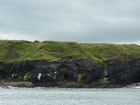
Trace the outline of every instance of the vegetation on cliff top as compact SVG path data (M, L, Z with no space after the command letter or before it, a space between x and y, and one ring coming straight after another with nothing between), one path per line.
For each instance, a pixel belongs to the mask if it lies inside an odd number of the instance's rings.
M123 45L117 44L81 44L82 48L88 52L89 54L95 58L100 59L98 60L105 61L111 59L117 58L121 59L121 60L126 62L134 59L140 58L140 46L135 44L121 44Z
M46 41L40 42L38 41L32 42L20 40L0 40L0 62L19 62L29 60L41 60L45 59L49 61L55 61L63 59L68 59L82 57L90 57L94 59L95 61L99 61L100 62L114 58L118 58L122 60L123 61L128 61L132 59L140 58L140 46L133 44L128 44L130 45L125 44L121 45L113 44L79 44L75 42L68 42L50 41Z

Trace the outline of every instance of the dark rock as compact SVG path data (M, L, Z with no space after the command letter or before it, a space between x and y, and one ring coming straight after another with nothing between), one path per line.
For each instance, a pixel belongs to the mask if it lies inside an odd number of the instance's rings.
M30 88L34 87L34 84L30 82L5 82L2 84L0 84L0 86L8 88L15 87L26 87Z
M117 84L115 83L124 84L128 84L140 81L140 77L139 79L140 73L140 59L134 60L131 61L126 63L127 62L123 62L117 59L116 59L106 62L106 65L108 73L107 77L110 79L108 80L112 82L111 83Z
M16 63L7 63L1 62L0 65L0 80L19 81L27 81L31 82L35 84L35 86L45 86L49 87L51 86L70 87L100 87L117 86L113 84L118 84L118 86L122 86L128 84L136 82L140 82L140 59L133 60L129 62L123 62L120 60L116 58L106 61L102 64L97 63L95 62L90 58L76 58L78 59L64 60L63 60L55 62L49 62L45 60L40 60L28 61ZM104 84L100 83L100 79L102 79L103 78L107 78L103 80L106 80L110 82L108 82L104 81ZM82 77L77 77L80 73ZM78 79L80 78L81 80ZM71 84L72 86L69 85Z

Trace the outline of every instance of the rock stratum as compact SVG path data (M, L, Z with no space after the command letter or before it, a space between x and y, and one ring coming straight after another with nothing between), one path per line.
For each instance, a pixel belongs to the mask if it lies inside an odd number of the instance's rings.
M7 85L25 87L41 86L50 87L58 87L81 88L85 88L108 87L123 87L126 85L138 82L140 82L140 46L133 44L128 45L124 44L125 45L107 44L80 44L73 42L67 42L45 41L41 42L37 41L33 42L25 41L5 41L1 40L0 43L0 85L5 84L3 85Z

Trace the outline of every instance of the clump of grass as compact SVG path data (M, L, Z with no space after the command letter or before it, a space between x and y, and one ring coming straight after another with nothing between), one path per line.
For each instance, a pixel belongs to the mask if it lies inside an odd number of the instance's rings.
M100 79L100 83L103 84L108 84L110 82L106 79L108 78L103 77Z
M80 72L78 75L78 77L77 82L81 82L81 80L83 76Z
M24 76L23 79L23 81L27 81L28 77L29 79L30 73L27 72Z
M0 83L5 81L5 79L2 79L1 78Z

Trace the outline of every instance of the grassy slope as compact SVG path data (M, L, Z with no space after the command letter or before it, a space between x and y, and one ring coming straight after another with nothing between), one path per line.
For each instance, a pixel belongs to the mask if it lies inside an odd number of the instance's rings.
M97 59L101 61L105 61L113 58L117 58L121 59L121 60L126 62L131 60L133 59L140 58L140 46L139 46L135 44L124 44L120 45L114 44L81 44L81 45L83 48L84 49L92 56Z
M75 42L64 42L52 41L34 42L11 40L8 41L0 40L0 61L11 62L17 62L29 60L40 60L45 59L49 61L56 61L60 59L65 59L81 57L86 57L91 56L94 60L102 62L102 61L110 59L115 57L119 58L124 61L128 61L132 59L139 58L140 58L140 46L134 44L128 45L124 45L106 44L79 44Z
M17 62L28 60L36 60L45 59L49 61L56 61L60 59L63 59L79 57L86 57L86 55L84 51L80 45L74 42L67 42L49 41L37 42L19 41L0 41L0 61L10 62L15 61L19 61Z

